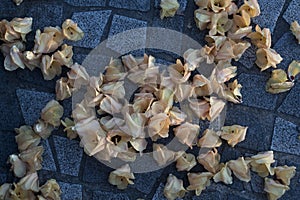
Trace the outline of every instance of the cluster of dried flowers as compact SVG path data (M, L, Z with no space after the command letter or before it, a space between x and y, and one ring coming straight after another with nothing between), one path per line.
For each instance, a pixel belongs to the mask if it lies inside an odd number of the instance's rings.
M45 80L51 80L56 76L61 74L62 66L70 67L73 63L72 57L73 55L72 46L69 46L63 43L65 39L75 41L82 39L83 35L84 35L81 29L72 20L68 19L62 24L62 28L58 27L45 27L42 33L40 29L36 31L35 40L35 44L33 50L27 51L25 46L26 36L31 30L32 22L32 18L26 18L15 18L11 21L4 20L0 21L0 40L4 42L0 47L1 51L5 57L4 66L6 70L11 71L21 68L23 69L26 67L32 70L36 68L40 68Z
M60 126L60 119L63 114L63 108L56 100L52 100L43 108L41 117L33 127L25 125L15 129L17 136L15 137L20 153L10 155L8 161L12 165L11 169L16 177L20 178L19 182L11 184L7 183L3 184L0 188L0 199L7 200L22 200L27 199L50 200L60 200L61 190L56 180L52 179L48 180L43 186L39 186L39 183L37 171L42 168L42 155L44 151L43 147L39 146L41 139L47 139L50 135L54 128Z

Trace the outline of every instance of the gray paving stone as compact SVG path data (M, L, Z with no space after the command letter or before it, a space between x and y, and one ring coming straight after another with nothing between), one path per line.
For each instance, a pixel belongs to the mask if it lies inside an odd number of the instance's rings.
M22 17L20 16L24 13L20 12L21 11L23 10L21 9L14 4L13 1L9 0L1 0L0 3L0 20L5 19L3 18L8 19L8 18L10 19L17 16Z
M77 62L78 64L82 64L87 55L83 54L75 54L73 57L74 62Z
M140 191L144 193L148 194L151 192L154 185L158 178L161 176L162 170L159 170L157 171L145 173L141 173L135 174L135 178L134 183L136 184L132 185L130 186L134 188L135 188ZM145 181L146 180L148 181Z
M251 172L251 179L250 183L253 191L257 193L264 193L264 179L257 174L258 173Z
M298 133L296 125L290 122L278 117L275 122L274 134L273 135L271 149L275 151L283 152L291 154L300 155L300 142L298 138L299 133Z
M171 18L168 18L160 19L159 16L158 16L154 18L153 22L153 26L156 27L166 28L181 32L183 31L184 22L184 18L180 16L175 16Z
M55 95L53 94L42 92L28 90L22 89L17 89L16 92L18 99L19 100L23 116L26 124L31 125L33 125L40 117L41 110L44 108L49 101L55 98Z
M248 48L239 60L239 62L243 64L246 68L250 69L255 65L256 57L256 50L257 50L255 46L252 45L252 46Z
M72 18L84 32L85 34L83 39L79 41L75 42L70 42L72 45L82 47L91 48L95 48L100 42L105 28L111 13L111 11L109 10L104 10L102 11L97 11L81 12L77 12L73 14Z
M42 165L44 170L55 171L57 170L55 164L53 156L48 140L43 140L42 139L41 144L44 148L43 159Z
M273 127L274 115L266 111L244 107L239 105L234 105L232 106L228 106L226 120L225 125L232 125L237 124L243 126L247 126L249 127L246 135L246 139L242 142L236 145L236 147L242 147L250 150L257 151L266 151L270 149L272 135Z
M200 196L195 196L195 194L192 198L192 200L221 200L222 198L222 194L218 191L208 191L204 190L201 194Z
M188 0L178 0L178 2L180 5L180 6L177 12L180 13L184 12L186 9L187 4ZM155 7L160 9L160 4L161 0L155 0Z
M9 155L16 153L18 153L18 150L17 145L15 141L15 133L10 131L0 131L0 145L1 149L0 160L0 169L9 169L9 167L11 166L7 165L7 162Z
M163 192L165 185L161 183L157 189L152 199L153 200L166 200L165 196L164 196Z
M82 158L83 150L80 146L78 141L72 140L70 140L67 138L57 136L53 136L55 149L56 151L57 157L59 164L60 172L64 174L72 175L73 176L78 176L81 162Z
M73 184L62 182L58 182L62 191L61 199L64 200L82 200L82 185L77 184Z
M258 0L261 10L261 14L257 17L253 19L253 21L254 23L259 25L264 28L270 28L271 32L273 32L276 25L276 23L284 5L285 1L286 0L279 0L274 3L273 1L265 0Z
M295 116L299 118L300 116L300 109L299 104L300 106L300 100L299 96L300 92L300 84L298 83L296 83L296 84L289 93L284 101L281 105L278 110L279 112L284 113Z
M287 70L290 63L294 60L298 60L300 59L299 54L300 56L300 49L298 43L296 39L291 32L288 32L284 34L275 45L274 48L281 56L283 59L283 61L277 66L282 69Z
M63 1L71 5L76 6L83 6L81 7L90 6L105 6L106 2L106 0L65 0Z
M300 22L299 9L300 11L300 1L298 0L292 0L284 14L283 17L290 25L293 21L296 21Z
M148 0L130 0L132 1L124 0L110 0L109 5L110 6L117 8L121 8L130 10L145 11L149 11L150 9L150 1Z
M276 107L276 103L278 96L266 92L265 87L268 77L261 76L250 74L246 74L242 73L238 78L239 83L243 86L241 92L243 96L243 102L242 104L249 106L258 108L262 108L270 110L272 110Z
M7 178L6 174L0 174L0 185L4 184L5 183Z
M130 199L126 194L122 193L116 194L118 193L112 192L107 192L99 191L95 191L94 193L93 191L93 196L92 200L97 200L101 199L110 200L128 200Z
M114 15L113 18L112 23L109 34L109 38L108 38L106 46L114 51L118 52L121 55L123 55L130 52L135 50L144 49L146 46L146 34L147 32L145 27L147 27L147 22L123 16L118 15ZM121 34L117 34L119 33L126 32L124 31L128 31L128 32ZM137 30L130 30L132 29L139 29Z

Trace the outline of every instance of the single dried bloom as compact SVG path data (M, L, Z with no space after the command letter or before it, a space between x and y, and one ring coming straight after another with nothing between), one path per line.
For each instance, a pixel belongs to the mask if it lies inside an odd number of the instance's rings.
M62 100L67 99L72 96L73 89L69 82L68 78L63 77L59 79L56 82L56 88L55 86L56 94L56 99L58 100Z
M130 134L134 139L137 138L145 138L145 134L144 129L145 129L145 125L148 119L146 118L144 114L140 113L131 113L133 114L126 113L124 117L125 117L125 122L127 126L128 130L127 132L129 136Z
M216 148L213 149L205 153L201 153L197 158L198 162L202 165L204 166L204 168L210 172L216 174L219 169L220 156Z
M266 91L273 94L276 94L288 91L294 86L294 83L288 80L287 75L285 71L281 69L276 69L278 70L273 70L272 73L271 77L267 82L266 87Z
M239 40L250 34L252 31L252 26L245 27L241 28L238 28L237 26L232 26L232 27L228 33L228 37L233 40Z
M112 115L117 113L121 113L120 112L123 106L119 101L109 95L105 95L105 96L102 100L100 104L100 108L103 113L103 111L105 112Z
M240 142L241 142L245 140L246 134L248 127L245 127L237 125L233 125L231 126L226 126L222 127L222 129L221 138L227 141L229 145L233 147Z
M244 10L242 10L239 14L235 14L233 17L233 19L234 23L237 28L244 28L249 26L251 22L251 19L249 14Z
M27 150L22 152L19 156L22 161L26 163L28 168L27 169L29 173L31 173L36 172L36 171L41 169L42 167L41 162L42 164L42 155L44 151L44 148L41 146L36 146L38 147L33 147Z
M76 23L70 19L66 19L62 25L62 30L63 34L68 40L75 41L81 40L84 36L84 34L82 30L78 27L77 23Z
M251 161L250 163L252 171L257 172L259 176L264 177L268 176L270 173L270 175L274 175L274 170L271 166L271 164L275 162L274 158L273 151L267 151L269 152L260 153L256 155L251 157Z
M15 30L14 31L21 34L21 37L23 41L27 41L26 40L25 36L30 32L31 32L32 22L33 19L30 17L27 17L23 18L15 18L11 21L10 22L11 27Z
M262 29L257 25L256 24L255 31L257 32L250 33L247 37L251 39L251 42L259 48L265 48L267 49L271 47L271 34L270 29L266 28Z
M23 54L23 61L27 68L31 69L29 70L34 70L35 68L39 68L41 64L42 60L42 54L36 54L31 51L25 51Z
M19 49L20 53L21 52L25 51L26 47L25 48L25 43L21 41L17 40L17 41L9 43L4 43L0 45L0 50L5 58L7 56L11 53L10 52L12 47L15 46Z
M102 89L103 94L109 95L117 99L124 99L125 93L124 81L119 81L117 82L110 82L101 86L101 91Z
M261 71L263 71L271 67L275 68L277 67L276 65L280 63L283 59L282 58L276 51L272 49L267 49L261 48L257 50L256 55L257 59L255 63L256 63L259 68L261 68Z
M15 41L20 39L21 38L21 34L16 32L16 30L15 32L11 26L11 24L5 19L0 21L0 40L1 40L5 42L15 42Z
M45 27L43 33L39 30L36 31L35 40L34 53L51 53L55 51L58 47L62 45L64 38L61 28L57 27Z
M201 30L205 30L210 22L211 22L211 18L213 14L214 13L207 11L209 10L202 8L200 8L194 11L194 17L196 24L197 27Z
M202 148L209 148L220 147L222 144L222 142L220 138L218 133L213 130L209 129L206 129L203 134L201 138L198 140L197 145Z
M278 182L274 180L269 178L265 178L265 184L264 191L268 193L268 199L271 200L276 200L283 196L286 191L290 189L288 186L281 184Z
M184 52L183 58L184 58L187 65L188 65L188 70L190 71L194 71L198 66L199 68L199 65L202 61L203 59L201 55L201 50L197 49L198 50L192 49L188 49L188 50Z
M236 177L240 180L245 182L249 182L251 179L250 169L249 164L250 161L245 161L243 157L241 157L236 160L231 160L228 162L228 166L232 171Z
M31 126L21 126L20 128L16 128L15 131L18 135L15 138L18 145L18 148L20 152L21 152L36 146L40 143L41 137L34 132Z
M193 85L192 83L193 88L193 92L195 96L199 97L208 96L212 94L213 93L210 81L204 76L199 74L198 74L193 77Z
M75 107L72 112L72 116L75 121L81 121L85 119L89 118L96 115L94 107L93 108L88 106L88 104L87 100L83 99L82 102L76 104Z
M122 190L127 188L128 184L134 184L132 180L130 179L135 179L134 174L130 172L130 166L127 164L119 168L114 171L111 172L109 176L109 180L108 180L110 184L115 185L120 189Z
M11 188L12 185L7 183L4 183L4 184L0 186L0 199L3 199L4 200L9 198L9 192Z
M295 61L295 60L289 65L288 70L288 76L290 80L291 81L293 82L300 73L300 61Z
M187 117L187 115L177 107L172 107L172 108L169 112L169 116L171 123L170 125L172 126L176 125L180 125L183 121L184 122Z
M56 51L53 55L55 60L62 65L69 67L71 67L71 66L73 63L72 56L73 58L73 47L71 46L69 46L65 44L63 45L62 46L61 51Z
M195 156L192 154L188 154L184 152L179 152L180 156L181 157L177 158L176 167L178 171L190 171L190 169L191 169L195 166L196 166L197 163L196 162Z
M226 104L223 100L219 99L216 97L210 97L209 102L210 102L209 119L210 121L214 121L218 116L219 118L219 116L223 110Z
M109 64L105 69L105 73L104 78L106 83L107 82L123 80L127 74L123 65L121 59L111 59Z
M219 61L224 60L224 61L228 61L230 62L232 58L233 59L236 61L238 61L244 53L251 45L249 42L242 41L240 42L236 42L230 39L226 40L219 50L216 55L215 59Z
M15 156L14 154L9 156L9 163L12 165L11 168L13 171L15 176L19 178L21 178L25 176L26 172L26 166L24 162L16 155Z
M148 130L149 136L155 140L156 139L158 139L158 137L166 138L170 135L168 133L169 131L169 127L171 122L168 115L164 113L160 113L150 118L148 126Z
M188 122L185 123L173 129L175 135L182 144L185 144L191 148L192 148L192 146L196 144L196 140L199 134L200 126L196 124L192 124Z
M216 78L217 82L220 83L224 83L235 77L237 75L236 70L237 72L237 68L236 66L232 66L230 62L226 61L219 61L212 74L214 77L211 78Z
M51 180L47 180L47 182L43 185L42 185L40 189L41 193L43 196L45 198L53 200L59 200L61 199L60 195L61 197L62 192L58 183L53 179L49 179Z
M176 13L180 6L177 0L161 0L160 6L161 8L160 18L163 19L165 17L173 17Z
M52 80L55 76L59 76L60 75L62 71L61 67L62 65L54 59L53 54L51 57L48 55L43 55L42 59L41 68L42 73L45 80Z
M235 80L231 83L229 83L227 87L226 86L224 93L226 101L227 100L234 103L239 104L237 103L242 103L242 95L240 90L242 89L242 85L238 83L238 81L237 79Z
M290 180L295 176L296 172L296 167L292 166L290 167L286 165L284 166L275 167L275 170L274 168L276 179L281 180L283 184L288 186L289 184L290 186Z
M231 1L233 0L209 0L209 4L208 4L211 9L216 13L220 13L218 12L223 11L231 5Z
M64 122L62 119L61 121L62 125L66 128L64 128L64 132L67 132L67 137L72 140L73 139L77 138L78 136L78 135L75 129L75 122L69 118L65 118Z
M50 100L52 101L48 102L46 106L42 109L41 118L45 122L54 126L54 127L58 127L60 124L60 119L63 115L64 111L62 106L56 101L54 100Z
M210 103L206 100L193 99L189 99L189 106L194 113L197 117L203 120L208 119L209 119Z
M49 137L54 129L54 128L55 127L50 124L45 123L44 121L39 119L33 126L33 128L34 132L40 136L41 138L46 139Z
M30 191L38 192L39 190L39 184L37 172L36 172L29 174L22 178L18 183L19 186L24 190L32 190Z
M23 1L24 0L13 0L16 5L19 6Z
M85 67L82 66L77 63L76 63L69 67L71 68L69 72L67 74L71 87L76 89L80 89L82 85L86 85L88 84L90 79L89 75L86 70Z
M188 173L188 180L190 185L187 188L187 190L191 191L195 191L196 195L198 196L200 195L202 191L206 189L206 187L210 186L210 180L213 176L213 174L209 172L204 172L202 173Z
M19 68L24 69L25 69L25 66L23 62L23 55L20 51L17 46L15 46L15 45L11 47L9 54L5 57L4 64L5 69L9 71L13 71Z
M212 15L211 23L209 29L210 27L209 35L212 36L219 34L221 35L225 35L226 32L230 30L233 24L233 22L232 20L228 18L228 13L223 11L223 12L215 14Z
M255 17L259 15L260 15L260 7L258 2L256 1L258 0L244 0L244 4L239 8L239 12L243 11L243 10L247 12L250 16L251 17Z
M295 21L291 23L291 27L290 28L293 34L296 38L298 40L298 44L300 44L300 26L298 22L296 21Z
M164 189L164 196L169 200L175 200L177 198L183 198L185 195L186 191L184 187L183 186L183 181L174 176L175 175L169 174L168 179L167 177L167 182Z
M36 197L33 191L29 190L25 190L21 185L17 184L14 183L13 186L14 184L14 189L10 189L9 192L9 199L16 200L23 200L36 199Z
M184 83L188 80L191 74L191 73L188 68L188 65L183 65L181 61L178 59L177 58L176 64L171 65L168 67L168 71L171 78L173 82L177 84Z
M158 163L159 166L162 166L168 163L169 162L174 160L175 156L175 152L174 152L170 150L165 146L161 144L153 144L153 156L154 160Z
M221 165L223 165L219 172L215 174L213 178L216 183L221 182L225 183L226 184L232 184L233 182L232 173L230 169L227 165L227 162L224 166L224 164Z

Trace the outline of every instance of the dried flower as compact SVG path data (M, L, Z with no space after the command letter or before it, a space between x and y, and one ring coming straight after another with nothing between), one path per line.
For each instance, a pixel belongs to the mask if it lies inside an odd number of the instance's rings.
M34 192L30 190L24 190L22 186L18 184L14 184L14 189L12 190L11 188L9 191L9 199L15 200L32 199L36 199Z
M71 46L69 46L65 44L63 45L62 46L61 51L56 51L53 55L55 60L62 65L69 67L71 67L71 66L73 63L72 56L73 58L73 49L72 51L73 47Z
M13 0L16 5L19 6L23 1L24 0Z
M202 148L209 148L220 147L222 144L222 142L218 134L218 133L213 130L209 129L206 129L203 134L201 138L198 141L197 145Z
M275 174L277 179L282 181L283 184L288 186L289 184L290 186L290 180L295 176L296 172L296 167L292 166L290 167L286 165L284 166L275 167L274 172L275 170Z
M194 16L197 27L201 30L202 30L206 29L208 24L211 22L211 18L213 14L213 13L210 12L203 8L200 8L194 11Z
M118 187L118 189L126 189L129 183L130 184L134 184L132 180L129 180L135 178L133 173L130 172L130 168L128 164L125 165L119 168L114 171L111 172L109 176L109 183Z
M200 126L196 124L192 124L188 122L185 123L173 129L175 135L182 144L185 144L191 148L192 148L192 146L196 144L196 140L199 134Z
M104 77L106 82L117 81L123 80L127 74L123 65L121 59L111 59L109 64L105 69L105 75Z
M36 31L35 40L34 53L39 53L37 54L44 53L51 53L55 51L58 47L62 45L64 37L62 33L62 32L61 28L57 27L45 27L43 33L39 30Z
M288 91L294 86L294 83L289 81L288 80L287 75L285 71L281 69L276 69L278 70L273 70L272 73L271 77L267 82L266 87L266 91L273 94L276 94Z
M1 40L5 42L14 42L19 39L20 39L21 35L12 29L11 24L5 19L0 21L0 40Z
M25 176L26 172L26 166L24 162L16 155L15 156L14 154L9 156L9 163L12 165L11 168L13 170L14 174L16 177L21 178Z
M76 63L69 67L72 69L67 73L67 75L69 79L70 84L72 88L80 89L82 85L87 85L89 82L90 77L85 68L77 63Z
M300 26L297 21L295 21L291 23L291 27L290 28L293 34L296 38L298 40L298 44L300 44Z
M145 134L144 130L147 119L144 115L145 114L137 113L132 113L131 115L128 113L126 113L125 116L125 120L128 130L128 135L131 135L134 139L137 138L145 138Z
M149 136L155 141L159 137L165 138L169 136L168 131L169 133L170 120L167 114L163 113L158 113L160 114L154 115L154 116L150 118L149 122L148 127Z
M52 101L48 102L46 106L42 109L41 118L46 123L48 123L56 127L60 125L60 119L63 115L64 109L63 111L63 107L56 101L54 100L50 100Z
M262 29L257 25L255 28L255 31L257 32L250 33L247 37L251 39L251 42L259 48L265 48L267 49L271 47L271 34L270 29L266 28Z
M8 199L9 193L10 190L12 185L7 183L6 183L0 186L0 199L4 199L2 200Z
M209 0L209 4L208 4L211 9L216 13L220 13L218 12L223 11L232 4L231 3L232 0Z
M168 163L169 162L174 160L175 156L175 152L174 152L170 150L165 146L161 144L153 144L153 156L154 160L158 163L159 166L162 166Z
M249 160L245 161L243 157L241 157L236 160L231 160L228 162L228 166L232 171L237 178L242 181L249 182L251 179L250 168L248 164L251 162Z
M54 129L55 128L51 125L46 123L42 120L39 119L33 126L33 128L34 132L40 136L41 138L46 139L49 137Z
M188 173L188 177L189 183L190 184L187 188L187 190L191 191L195 190L196 195L198 196L200 195L202 191L206 189L206 187L210 186L210 180L213 176L213 174L209 172L205 172L201 173Z
M196 162L195 156L192 154L188 154L184 152L180 152L180 157L178 158L177 159L176 167L178 171L190 171L190 169L191 169L195 166L196 166L197 163Z
M268 194L268 199L271 200L276 200L283 196L286 191L289 190L289 187L285 185L279 183L274 180L269 178L265 178L265 185L264 192L265 190Z
M223 110L226 104L223 100L219 99L216 97L210 97L210 102L209 119L210 121L214 121L220 114Z
M12 46L10 50L9 55L6 56L4 61L4 65L5 69L9 71L13 71L19 68L24 69L25 69L25 66L22 59L23 55L22 54L16 45Z
M40 191L39 190L39 185L37 172L36 172L29 174L24 177L19 181L18 185L24 190L30 190L36 192Z
M73 139L77 138L78 135L75 129L75 122L69 118L65 118L64 122L62 119L61 121L62 125L66 128L64 128L64 132L67 132L67 137L72 140Z
M232 125L234 126L226 126L222 128L221 138L225 140L227 140L228 144L233 147L238 143L244 141L245 139L246 134L248 127L245 127L237 125Z
M212 36L219 34L221 35L225 35L226 32L230 30L233 24L233 21L228 18L228 13L226 12L220 12L222 13L213 14L211 20L209 35Z
M24 151L33 147L36 147L40 142L40 136L36 134L33 130L31 126L21 126L20 128L16 128L15 131L18 135L15 138L18 145L18 148L20 152Z
M218 52L215 58L217 60L231 61L231 59L235 59L233 60L238 61L246 50L252 45L248 42L243 41L241 42L236 42L230 39L226 40Z
M42 164L42 155L44 151L44 148L41 146L36 146L38 147L33 147L25 151L24 151L20 154L19 155L20 159L27 164L28 168L27 168L29 173L31 173L36 172L36 171L41 169L42 167L41 162Z
M162 10L161 9L160 18L163 19L165 17L173 17L176 13L179 8L180 5L179 4L177 0L161 0L160 6Z
M235 80L231 83L229 83L227 87L226 87L224 92L225 96L225 99L231 102L238 104L238 103L242 103L242 95L240 91L242 87L242 85L238 83L238 81L237 79Z
M190 99L189 102L189 106L197 117L203 120L204 120L209 118L210 104L207 100Z
M275 68L277 67L276 65L280 63L283 59L282 58L276 51L272 49L267 49L261 48L257 50L256 55L257 59L255 63L256 63L259 68L261 68L261 71L263 71L271 67Z
M198 162L202 165L204 166L204 168L210 172L215 174L218 170L219 168L220 156L216 148L213 149L205 153L201 153L197 158Z
M62 193L62 192L58 183L53 179L49 179L40 189L41 193L45 198L53 200L58 200L62 199L60 197Z
M227 165L227 162L224 166L224 164L220 164L223 165L221 169L218 173L215 174L213 178L216 183L221 182L225 183L226 184L232 184L233 182L232 173L230 169Z
M194 71L198 66L199 68L199 65L202 61L203 59L201 55L201 50L189 49L188 50L184 52L183 57L185 60L185 61L188 66L188 70L190 71Z
M73 89L69 82L70 81L66 78L63 77L59 79L56 82L56 88L55 86L56 94L56 99L59 100L63 100L68 98L72 96Z
M36 54L31 51L25 51L23 54L23 61L27 68L31 69L29 70L34 70L35 68L39 68L41 64L42 60L42 54Z
M193 77L193 91L194 95L200 97L204 96L208 96L212 94L213 93L210 81L204 76L198 74Z
M184 122L187 117L187 115L177 107L172 107L172 108L169 112L169 118L171 122L170 126L179 125L183 122Z
M176 64L171 65L168 67L168 71L173 82L177 84L184 83L188 80L191 74L189 71L188 66L189 65L183 65L181 61L178 59L176 62Z
M167 182L164 189L164 193L165 197L169 200L174 200L179 197L179 198L183 198L186 192L186 191L183 186L183 181L174 176L175 175L169 174L168 179L167 177Z
M26 40L25 36L30 32L31 32L32 22L33 19L30 17L26 17L24 18L14 18L10 23L11 27L15 30L14 31L21 34L21 37L23 41L27 41Z
M77 23L76 23L70 19L66 19L62 25L62 30L63 34L68 40L75 41L81 40L84 36L84 34L82 30L78 27Z
M271 164L275 162L273 154L273 151L267 151L269 152L260 153L256 155L251 157L251 163L250 161L251 169L255 172L257 172L259 176L264 177L268 176L270 173L270 175L274 175L274 170L275 169L271 168Z
M300 63L299 61L295 61L295 60L289 65L288 70L288 75L289 79L293 82L296 78L299 73L300 75Z
M105 96L102 100L100 104L100 108L102 112L103 111L107 113L112 115L120 112L122 108L122 104L119 101L112 97L108 95L105 95Z
M51 80L56 76L60 75L62 71L61 66L62 66L59 62L55 61L53 55L51 57L47 55L43 55L42 59L41 68L42 73L45 80Z
M259 15L260 15L260 7L257 1L258 0L244 0L244 4L239 8L239 12L243 11L243 10L247 12L250 16L251 17L255 17Z

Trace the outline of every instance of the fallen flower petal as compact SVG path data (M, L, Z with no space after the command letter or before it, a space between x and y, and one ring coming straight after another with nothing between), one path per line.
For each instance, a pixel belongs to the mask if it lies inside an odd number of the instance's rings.
M62 25L62 30L63 34L68 40L75 41L81 40L84 36L84 34L82 30L78 27L77 23L76 23L70 19L66 19Z
M58 183L53 179L49 179L40 189L41 193L45 198L53 200L59 200L61 199L60 195L61 197L62 192Z
M298 22L296 21L295 21L291 23L291 27L290 28L293 34L296 38L298 40L298 44L300 44L300 26Z
M176 13L179 8L180 5L179 4L177 0L161 0L160 6L161 8L160 18L163 19L165 17L173 17Z
M220 147L222 144L222 142L219 136L215 131L210 129L206 129L203 134L201 138L198 140L197 145L202 148L209 148Z
M195 166L196 166L197 163L196 162L195 156L192 154L188 154L184 152L180 152L181 156L177 159L176 166L177 170L180 171L190 171L190 169L191 169Z
M20 152L24 151L33 147L36 147L40 143L41 137L33 131L32 127L30 126L21 126L20 128L16 128L15 131L18 135L15 138L18 145L18 148Z
M170 150L165 146L161 144L153 144L153 156L154 160L158 163L159 166L162 166L168 163L169 162L174 160L175 156L175 152L174 152Z
M286 191L289 190L289 187L285 185L279 183L274 180L269 178L265 178L265 186L264 191L268 193L268 199L271 200L276 200L283 196Z
M249 182L251 179L250 169L249 165L248 165L250 161L245 161L243 157L241 157L236 160L231 160L228 162L228 166L232 171L236 177L240 180L245 182Z
M288 70L288 76L290 80L291 81L293 82L300 73L300 63L299 61L295 61L295 60L289 65Z
M48 123L54 126L55 127L57 127L61 124L60 119L63 115L64 111L63 107L56 101L54 100L50 100L52 101L48 102L46 106L42 109L41 118L42 119L47 123Z
M196 195L199 196L202 192L202 191L206 189L206 187L210 186L210 180L213 176L213 174L209 172L205 172L201 173L188 173L188 177L189 183L190 184L187 188L187 190L191 191L195 190Z
M248 127L245 127L237 125L232 125L234 126L226 126L222 127L222 131L221 136L222 139L227 140L228 144L233 147L238 143L244 141L246 136L246 134Z
M204 166L204 168L210 172L216 174L219 169L220 156L216 148L215 148L205 153L201 153L197 158L198 162L202 165Z
M232 173L230 169L229 167L228 169L227 162L221 169L218 173L215 174L213 178L216 183L221 182L225 183L226 184L232 184L233 182Z
M182 144L185 144L191 148L192 148L192 146L196 144L196 140L199 134L200 126L196 124L192 124L187 122L173 129L175 135Z
M116 170L111 172L109 176L109 180L108 180L110 184L115 185L120 189L122 190L127 188L128 184L134 184L132 180L130 179L135 179L134 174L130 172L130 168L128 164L125 165L117 169Z
M275 175L277 179L282 181L283 184L288 186L289 184L290 186L290 180L295 176L296 172L296 167L292 166L290 167L286 165L284 166L275 167L274 172L275 170Z
M14 174L16 177L21 178L25 176L26 172L26 166L24 162L16 155L15 156L14 154L9 156L9 163L12 165L11 168L13 170Z
M183 186L183 181L174 176L175 175L169 174L166 185L165 184L164 192L164 196L169 200L175 200L177 198L183 198L185 195L186 191Z
M267 49L261 48L257 50L256 55L257 59L255 63L256 63L259 68L261 68L261 71L263 71L271 67L275 68L277 67L276 65L280 63L283 59L282 58L276 51L272 49Z

